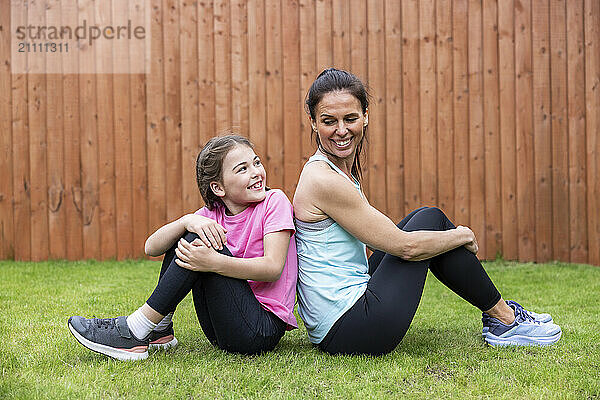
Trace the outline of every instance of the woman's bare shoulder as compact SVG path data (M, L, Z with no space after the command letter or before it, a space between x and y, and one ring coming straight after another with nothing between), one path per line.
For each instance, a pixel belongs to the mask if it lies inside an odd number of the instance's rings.
M304 166L302 171L294 194L293 203L295 217L306 222L314 222L326 219L329 216L318 207L318 199L322 197L324 192L327 188L331 189L334 184L342 177L337 173L324 161L314 161Z

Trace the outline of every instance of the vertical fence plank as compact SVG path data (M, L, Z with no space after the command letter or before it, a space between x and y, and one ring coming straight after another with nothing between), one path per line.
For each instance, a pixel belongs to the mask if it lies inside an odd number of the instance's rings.
M111 49L112 44L102 41L97 41L94 45L97 51L96 64L97 71L103 71L96 75L97 114L98 144L98 175L100 234L101 259L112 258L116 256L115 170L115 158L114 145L115 141L114 120L114 104L112 95L114 91L112 68ZM111 2L95 3L97 23L108 25L112 23L112 15L109 14L111 9Z
M569 208L570 250L572 262L587 262L588 255L587 244L587 229L581 229L586 226L586 160L585 103L585 92L583 8L583 3L579 0L567 0L567 60L568 82L567 86L569 154Z
M340 69L348 70L350 67L350 57L351 53L349 29L350 29L350 2L346 0L333 0L332 7L332 14L333 36L332 40L333 46L333 65Z
M505 259L516 259L518 254L516 186L516 150L515 127L515 81L514 32L514 1L498 1L499 54L499 87L500 109L501 179L502 195L501 199L502 205L502 254Z
M385 11L385 102L386 106L385 125L385 137L386 157L385 170L387 202L387 214L394 222L399 221L404 215L404 184L403 180L404 168L403 141L402 85L401 4L394 0L386 0L384 7Z
M551 83L550 79L549 36L549 5L547 0L532 1L532 25L533 79L534 156L535 184L535 227L536 261L545 262L551 259L552 239L552 190L551 186L552 168L552 150L550 116L550 91Z
M455 210L455 224L469 225L469 151L468 130L469 126L468 117L468 38L467 31L468 5L467 0L456 0L453 5L453 63L454 99L453 103L454 123L454 164Z
M532 63L531 40L531 2L527 0L521 0L521 7L515 7L515 65L516 79L515 86L516 110L515 114L516 118L517 171L518 236L519 234L518 249L519 259L527 261L535 261L535 230L531 228L535 226L534 191L532 184L534 177L533 143L532 94Z
M147 172L148 168L148 157L146 140L147 136L146 117L146 75L140 74L130 74L130 116L132 159L132 172L133 188L132 199L133 203L132 216L134 222L133 233L133 256L140 256L144 254L144 245L149 229L149 218L148 205L149 201L148 178ZM130 65L145 56L146 46L130 46ZM128 1L130 14L143 12L149 13L152 11L143 7L144 0ZM151 31L146 34L151 35Z
M469 202L470 226L479 241L479 256L483 258L487 256L486 250L485 211L485 178L483 112L482 39L482 3L477 0L470 0L468 7L468 45L469 125L469 182L470 186L469 191L470 197Z
M300 63L301 71L300 94L299 100L301 112L300 113L301 129L300 133L301 139L301 144L302 164L304 164L313 153L314 149L311 139L311 133L312 129L309 121L309 117L306 113L304 108L305 104L305 97L313 81L317 77L316 60L315 21L315 0L300 0L299 21Z
M386 117L386 105L384 101L386 92L385 83L385 43L384 28L385 17L383 0L368 2L367 10L368 20L367 30L368 42L368 80L373 96L369 111L369 128L370 142L367 147L368 154L369 186L369 199L372 205L383 212L387 212L386 199L386 188L381 183L386 181L386 151L385 147L386 139L385 121Z
M566 24L566 4L564 0L552 1L550 9L551 45L551 75L552 145L553 149L552 158L553 171L552 176L552 203L553 249L553 258L566 261L570 261L570 254L569 215L568 164L568 136L567 113L567 61Z
M249 89L249 98L250 116L249 120L250 138L255 145L257 154L261 156L264 161L267 157L267 147L266 104L265 71L265 0L248 0L248 41Z
M13 220L14 226L18 228L14 230L14 238L15 260L31 260L31 225L30 214L29 143L29 125L27 113L28 97L28 74L22 73L16 73L11 76L12 84L11 88L12 108L12 143L13 149L12 153L14 162L13 167L13 203L14 215ZM15 26L27 26L27 10L24 6L19 12L15 11L11 16L11 24ZM15 71L25 71L27 67L27 56L11 58L11 64Z
M83 248L84 258L100 259L100 227L98 215L98 147L97 134L96 83L96 76L91 72L95 71L94 57L87 54L94 54L95 48L84 42L80 42L81 46L79 63L80 71L85 71L79 75L80 102L79 107L79 127L81 134L81 147L80 151L82 163L81 170L82 186ZM93 23L94 19L93 8L90 1L81 1L79 12L79 20L86 20Z
M66 74L62 76L64 143L64 189L63 206L66 216L66 235L64 239L66 244L66 258L70 260L78 260L83 258L83 234L82 203L81 160L80 153L81 145L80 141L79 110L80 97L79 88L79 78L77 74ZM61 24L69 26L76 26L78 22L78 15L77 4L70 2L62 2L61 7ZM78 57L63 58L63 70L79 71Z
M231 129L231 70L230 23L229 0L216 0L214 4L214 65L215 87L215 115L217 132L221 133Z
M0 132L2 132L0 139L0 152L5 155L0 158L0 168L3 172L0 177L0 259L11 259L15 257L14 250L13 207L12 203L13 197L13 151L11 119L12 115L11 66L11 37L10 2L3 2L0 6L0 57L0 93L4 94L0 98Z
M232 110L232 126L234 130L247 137L249 135L248 128L249 109L248 102L248 34L246 2L242 0L232 0L230 8L231 16L231 56L232 92L231 96Z
M180 13L181 34L179 39L181 52L181 80L180 84L181 98L181 134L182 160L181 164L182 204L184 213L194 212L199 207L201 201L195 178L195 161L200 148L198 131L199 127L198 113L199 109L199 80L204 77L198 75L198 4L191 0L183 0L181 4Z
M181 81L180 52L179 42L180 38L179 0L163 0L163 30L164 80L165 116L164 114L166 144L165 148L166 154L166 180L169 194L166 205L167 220L171 221L181 216L183 212L182 173L182 156L181 127L182 123L181 114L181 94L180 85Z
M199 103L198 116L200 121L199 126L200 146L205 145L209 138L216 134L216 130L214 114L215 105L214 68L214 33L213 24L214 20L213 16L214 10L211 2L201 2L198 5L198 61L199 90ZM249 60L253 56L249 54Z
M132 194L133 188L131 163L132 159L130 107L130 82L128 74L114 74L113 106L115 141L114 145L115 187L115 209L116 231L116 256L120 260L133 256L133 231ZM112 9L114 25L119 26L126 26L129 16L128 6L126 2L115 2ZM127 54L130 50L128 40L115 40L113 45L117 54ZM120 58L113 60L113 69L118 69L121 65L126 71L129 67L129 60Z
M49 259L66 259L66 217L64 205L64 137L63 95L62 74L62 56L52 60L53 68L48 69L59 73L46 74L47 96L45 100L47 107L46 123L47 131L47 181L48 203ZM61 14L60 3L56 0L51 0L47 2L46 15L46 25L51 26L61 26ZM56 56L52 54L47 57Z
M367 50L367 2L364 0L350 0L350 34L351 56L350 54L351 71L364 82L366 82L368 69ZM320 36L316 35L318 46L321 46ZM317 69L317 73L321 72L320 64Z
M600 266L600 139L600 117L597 112L600 108L600 2L592 0L585 0L585 70L586 122L587 174L587 222L589 250L589 263Z
M484 134L485 186L485 231L486 243L485 247L487 258L495 258L502 248L501 217L501 179L500 149L499 120L498 60L498 45L497 0L486 0L483 4L483 101L484 108L483 117Z
M428 206L438 205L437 186L437 133L436 124L437 114L436 69L435 42L436 30L436 0L419 0L419 55L420 65L419 72L420 112L420 165L421 203Z
M367 29L367 2L364 0L350 0L350 22L351 26L350 31L351 57L350 55L351 68L351 72L364 82L367 82L368 74L368 59L367 48L368 44ZM363 193L369 193L369 171L366 167L369 161L367 151L363 151L362 164L363 180L361 183ZM319 61L319 49L322 44L321 37L321 32L317 30L316 35L317 57L317 74L323 70L322 66ZM319 16L321 11L318 7L316 11L317 19L317 25L322 20Z
M301 129L298 99L297 95L300 89L300 45L298 40L299 28L299 6L297 0L283 0L282 7L282 37L283 59L282 71L283 77L283 117L284 161L284 187L288 198L292 199L295 191L301 167L301 141L300 136L305 133Z
M46 259L49 254L49 244L47 178L45 171L47 166L47 130L46 119L47 113L46 92L46 74L34 73L29 75L28 84L28 103L29 137L30 176L31 190L30 194L31 204L30 214L31 222L31 259L37 261ZM35 24L45 24L45 5L42 1L28 4L28 21L35 21ZM35 54L27 60L32 71L40 71L45 70L45 59ZM41 39L33 43L42 43Z
M404 158L405 162L404 175L404 208L407 213L421 205L420 190L420 142L419 137L420 125L419 121L420 109L420 93L418 85L419 79L419 6L416 0L402 2L402 63L403 79L402 83L403 93L403 106Z
M333 15L332 17L333 7L332 0L316 0L316 28L315 26L317 42L317 69L319 72L326 68L333 67L333 34L332 30L333 24Z
M437 121L437 178L438 204L451 220L455 220L454 203L454 153L453 148L454 144L453 113L453 66L452 49L453 43L452 20L452 0L438 0L436 6L436 59L437 69L436 73L437 87Z
M147 141L148 167L147 171L148 177L149 228L152 232L165 223L167 218L166 195L166 157L165 148L168 144L166 140L164 117L165 110L164 85L163 20L161 0L152 0L151 27L151 73L146 76L147 125L146 129Z
M281 0L265 0L265 26L267 27L265 49L266 96L267 158L266 164L269 184L276 188L283 188L284 173L283 168L283 138L281 134L283 123L282 92L283 88L282 73L282 63Z

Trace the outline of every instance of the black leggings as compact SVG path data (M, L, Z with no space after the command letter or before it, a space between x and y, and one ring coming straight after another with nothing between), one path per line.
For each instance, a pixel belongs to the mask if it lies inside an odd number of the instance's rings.
M333 354L369 354L376 355L388 353L396 347L405 335L414 316L422 295L428 269L446 286L473 305L484 311L490 309L500 300L501 296L475 255L462 246L427 260L412 262L376 250L369 258L369 272L370 278L365 292L350 309L339 318L318 346L324 351ZM455 227L440 209L423 207L412 212L396 226L405 231L430 230L447 230Z
M176 243L164 256L158 284L147 302L149 306L162 315L172 312L191 290L197 316L203 331L210 342L221 349L236 353L253 354L271 350L275 347L285 332L286 324L271 312L263 308L254 295L247 281L211 273L192 271L178 266L175 262ZM190 243L199 236L194 233L186 232L183 238ZM226 246L220 253L232 256Z

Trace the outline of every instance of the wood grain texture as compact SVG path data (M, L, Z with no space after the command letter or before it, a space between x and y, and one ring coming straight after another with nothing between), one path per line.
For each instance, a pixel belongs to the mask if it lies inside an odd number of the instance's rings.
M7 93L0 101L0 147L8 155L0 161L0 258L33 259L129 258L143 256L144 241L151 232L168 221L203 206L195 181L195 158L200 148L213 136L231 131L250 137L266 164L269 186L281 188L292 199L301 167L315 150L304 102L309 86L324 68L333 67L350 70L365 83L371 94L368 138L363 157L363 190L373 205L396 221L415 208L426 205L441 207L455 223L470 226L479 238L480 257L538 261L559 260L600 264L600 156L598 107L600 103L600 4L590 0L247 0L149 0L151 7L145 7L144 0L95 2L33 1L13 14L8 2L0 4L0 91ZM85 40L77 47L79 55L49 63L51 55L17 57L12 54L9 34L15 26L32 24L39 13L47 24L77 25L81 21L117 24L140 12L149 13L148 42L98 40L91 46ZM148 49L147 73L115 73L146 61ZM52 68L52 74L26 74L27 68ZM112 59L121 49L130 55L123 60Z
M514 16L514 3L510 1L499 1L498 6L499 48L499 87L500 109L501 174L502 208L502 256L506 259L514 259L518 257L517 210L517 189L516 152L515 121L515 67L514 44L515 37Z

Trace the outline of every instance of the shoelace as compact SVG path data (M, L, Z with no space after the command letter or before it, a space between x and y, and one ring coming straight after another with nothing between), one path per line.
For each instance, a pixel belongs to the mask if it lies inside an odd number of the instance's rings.
M511 300L509 303L509 305L513 305L516 307L520 308L522 312L531 318L535 320L535 319L532 313L529 311L523 308L520 304L515 301Z
M534 323L538 323L539 325L539 322L534 319L530 312L526 310L519 304L515 302L511 305L514 307L515 313L515 318L522 322L528 321Z
M102 319L93 317L93 323L97 325L100 328L104 327L106 329L112 329L116 327L116 319L112 318L108 318Z

